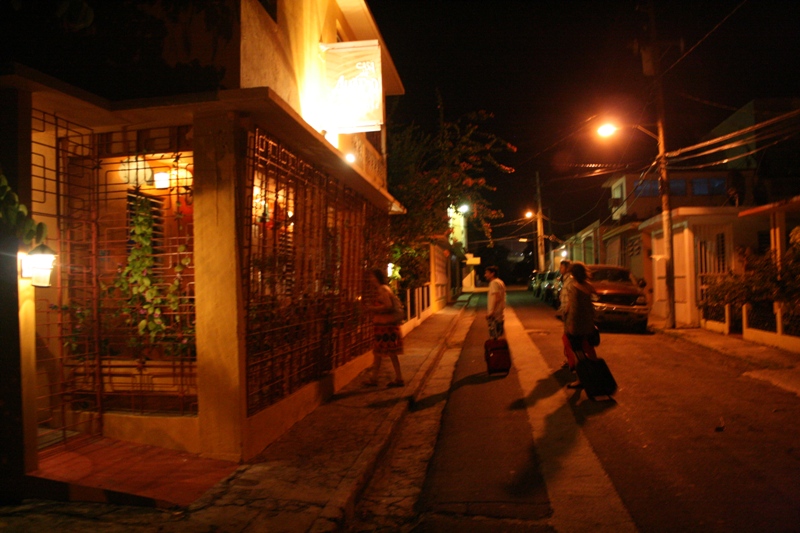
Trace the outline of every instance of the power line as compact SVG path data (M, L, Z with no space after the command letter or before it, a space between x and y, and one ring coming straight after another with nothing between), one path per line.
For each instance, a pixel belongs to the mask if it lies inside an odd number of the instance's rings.
M691 53L713 33L718 29L734 14L745 4L746 4L748 0L744 0L738 5L726 16L717 24L704 36L688 50L669 67L661 72L662 77L681 62L685 58Z

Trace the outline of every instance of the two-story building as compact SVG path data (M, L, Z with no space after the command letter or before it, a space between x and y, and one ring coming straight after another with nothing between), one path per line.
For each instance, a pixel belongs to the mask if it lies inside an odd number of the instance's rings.
M61 446L89 435L99 435L235 461L249 459L370 364L371 324L362 304L371 297L366 271L388 263L388 216L404 211L386 190L384 97L403 93L401 81L364 0L318 0L284 1L232 0L226 4L235 14L231 38L212 47L205 38L203 17L164 21L169 35L162 52L168 62L195 60L224 72L223 90L112 102L18 64L7 66L0 72L2 169L38 221L48 224L47 244L59 254L51 288L33 288L28 280L19 280L19 350L3 354L4 399L21 397L17 414L3 411L3 424L20 430L6 458L26 472L36 468L37 450Z

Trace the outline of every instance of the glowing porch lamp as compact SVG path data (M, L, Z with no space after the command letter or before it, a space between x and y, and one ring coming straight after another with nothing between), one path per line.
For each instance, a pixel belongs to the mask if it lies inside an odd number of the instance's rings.
M172 168L169 172L161 171L154 174L154 185L156 189L169 189L172 184L185 186L191 180L192 176L191 172L185 167L180 167L176 168Z
M50 280L55 261L56 252L45 244L41 243L25 255L22 259L22 269L21 278L31 279L31 284L35 287L51 287Z
M170 173L164 172L157 172L154 176L154 184L156 189L168 189L170 186Z

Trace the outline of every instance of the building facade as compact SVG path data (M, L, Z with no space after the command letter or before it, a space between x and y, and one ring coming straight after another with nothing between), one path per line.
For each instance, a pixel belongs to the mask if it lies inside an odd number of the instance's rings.
M3 168L36 220L49 225L47 244L59 254L51 288L33 288L22 278L18 283L20 336L18 359L20 385L3 390L19 397L23 440L10 453L25 456L24 471L35 470L37 449L69 445L86 436L100 435L236 461L251 458L369 364L371 325L362 303L372 297L365 272L388 262L388 217L404 210L387 192L382 102L387 94L402 94L403 87L364 0L230 1L236 22L231 38L212 52L201 38L202 21L179 20L168 27L192 44L193 58L225 71L224 90L131 101L109 101L20 65L9 65L0 76L4 108L2 135L7 147ZM167 38L163 56L178 62L186 52Z

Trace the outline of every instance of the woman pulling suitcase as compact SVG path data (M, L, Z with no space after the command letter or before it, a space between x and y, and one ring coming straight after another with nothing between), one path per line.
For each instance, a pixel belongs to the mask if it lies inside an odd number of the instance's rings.
M566 385L570 388L584 388L591 399L597 396L609 396L616 391L617 385L605 362L597 356L590 338L595 333L593 296L597 294L595 289L588 280L588 274L584 263L577 262L570 265L571 282L567 284L566 308L562 309L565 332L563 338L564 348L568 366L578 374L579 380Z
M565 305L563 309L564 334L562 340L564 344L565 356L570 370L575 370L577 363L575 351L581 351L593 360L597 358L594 348L588 341L588 336L594 332L594 306L592 302L592 297L596 292L595 288L589 283L587 271L585 265L579 262L575 262L570 265L569 274L572 279L565 284L566 294L564 300ZM580 383L573 383L572 388L580 387Z

